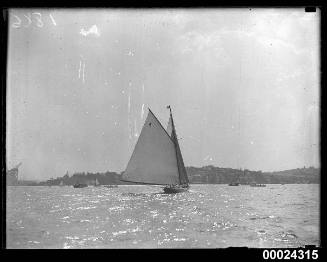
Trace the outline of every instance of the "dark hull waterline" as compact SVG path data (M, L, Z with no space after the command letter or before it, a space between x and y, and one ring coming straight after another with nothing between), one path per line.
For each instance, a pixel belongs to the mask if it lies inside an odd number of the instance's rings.
M169 194L180 193L188 191L189 187L165 187L164 189L164 193Z
M239 186L239 183L230 183L229 186Z

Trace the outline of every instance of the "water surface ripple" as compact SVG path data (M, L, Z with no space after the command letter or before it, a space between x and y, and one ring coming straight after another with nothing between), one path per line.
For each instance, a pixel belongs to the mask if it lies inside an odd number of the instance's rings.
M319 245L319 185L313 184L299 185L268 185L264 188L244 186L233 187L226 185L192 185L189 192L177 194L161 194L161 187L145 186L121 186L117 188L91 187L76 189L72 187L7 187L7 248L223 248L231 246L264 247L297 247L310 244Z

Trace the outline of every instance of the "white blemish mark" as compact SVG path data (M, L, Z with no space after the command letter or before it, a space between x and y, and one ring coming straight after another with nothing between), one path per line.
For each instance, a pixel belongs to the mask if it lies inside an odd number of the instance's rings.
M78 74L79 74L78 78L80 79L81 66L82 62L80 59L80 62Z
M253 141L250 142L253 146L254 142Z
M117 126L117 122L113 123L116 125L114 126Z
M80 31L80 34L86 37L86 36L91 35L95 35L93 36L98 37L100 36L100 32L97 27L98 26L94 25L90 28L88 28L90 29L86 31L83 27Z
M142 86L142 91L144 94L144 83Z
M137 137L138 135L137 128L136 119L134 119L134 132L135 132L134 136Z
M141 115L141 119L143 119L144 113L144 104L142 104Z
M133 85L132 84L131 80L129 83L129 86Z
M128 101L128 113L130 113L131 97L131 95L129 92Z
M125 92L123 89L122 93L124 94Z
M54 19L50 13L49 15L52 21L53 25L57 26L55 25L57 25L55 20Z
M132 127L133 129L130 118L130 114L128 114L128 125L129 139L132 139L132 130L133 132Z
M85 61L83 64L83 83L85 83Z
M127 55L130 56L134 56L134 54L130 49Z
M117 72L118 77L121 73L119 72Z

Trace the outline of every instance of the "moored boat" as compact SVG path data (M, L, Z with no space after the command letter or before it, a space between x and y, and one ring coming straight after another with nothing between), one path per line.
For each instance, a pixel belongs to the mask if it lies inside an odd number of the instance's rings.
M250 183L250 186L253 187L266 187L266 185L264 184Z
M227 185L231 186L239 186L239 183L237 182L232 182Z
M72 186L75 188L81 188L88 187L88 185L83 183L77 183Z

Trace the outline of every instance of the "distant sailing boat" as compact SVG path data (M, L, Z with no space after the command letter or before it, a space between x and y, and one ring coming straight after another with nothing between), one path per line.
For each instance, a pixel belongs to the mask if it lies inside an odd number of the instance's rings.
M95 181L94 186L100 186L100 184L97 179L96 177Z
M189 182L178 142L172 114L171 107L167 106L170 110L170 117L167 129L166 131L150 109L131 157L125 171L122 175L121 181L131 182L141 184L164 185L164 193L177 193L187 191L189 187Z
M61 181L59 185L60 186L64 186L63 181Z

